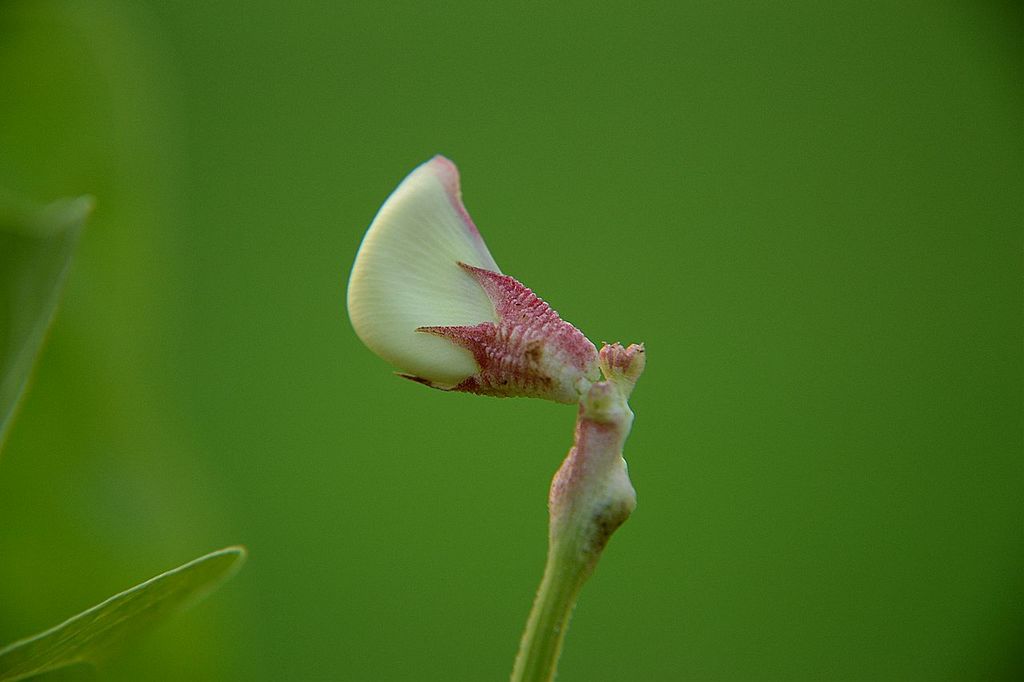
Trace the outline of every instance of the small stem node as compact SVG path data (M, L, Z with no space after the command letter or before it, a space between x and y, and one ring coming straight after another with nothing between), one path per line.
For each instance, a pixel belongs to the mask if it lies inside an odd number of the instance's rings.
M550 682L555 676L559 657L570 618L582 586L594 570L603 550L614 531L629 517L637 502L621 452L634 417L626 402L644 366L643 347L635 344L626 348L615 344L601 349L601 365L606 379L593 384L581 398L573 446L553 479L549 495L549 542L544 574L525 629L511 678L512 682Z

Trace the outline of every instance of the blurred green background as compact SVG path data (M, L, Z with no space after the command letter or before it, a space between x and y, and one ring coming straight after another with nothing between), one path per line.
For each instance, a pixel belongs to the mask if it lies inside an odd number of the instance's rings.
M245 543L251 560L231 584L100 671L102 680L499 680L507 677L544 559L546 485L571 442L572 407L444 394L398 379L358 342L344 315L344 286L360 237L385 197L412 167L440 151L460 164L466 203L501 267L533 288L595 341L646 341L649 367L632 401L637 420L626 451L640 507L613 540L576 613L561 666L561 680L873 680L1008 679L1024 673L1024 100L1021 8L996 2L536 4L100 2L5 2L0 8L0 188L39 202L88 192L98 197L60 311L0 463L0 644L33 633L145 578L223 545Z

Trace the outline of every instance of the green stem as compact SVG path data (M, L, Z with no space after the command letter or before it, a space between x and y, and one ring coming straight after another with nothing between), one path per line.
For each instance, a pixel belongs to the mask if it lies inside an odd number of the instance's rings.
M551 544L544 572L522 639L520 648L511 677L511 682L547 682L554 679L558 660L570 618L582 586L590 572L587 562L581 559L579 551L568 551L558 544Z

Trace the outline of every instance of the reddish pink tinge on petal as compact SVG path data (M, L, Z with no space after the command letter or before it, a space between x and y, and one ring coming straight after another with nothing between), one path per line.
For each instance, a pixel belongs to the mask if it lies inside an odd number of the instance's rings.
M460 263L461 267L477 281L493 302L499 319L497 324L489 322L471 326L440 326L422 327L417 330L447 338L470 351L480 368L479 372L455 386L453 390L500 396L535 396L566 402L576 402L578 394L576 383L580 378L595 376L597 352L593 344L574 326L562 320L555 311L529 289L510 276Z
M441 155L435 155L430 162L445 190L452 205L473 236L482 241L482 238L478 229L469 215L462 201L459 172L455 164L449 159Z

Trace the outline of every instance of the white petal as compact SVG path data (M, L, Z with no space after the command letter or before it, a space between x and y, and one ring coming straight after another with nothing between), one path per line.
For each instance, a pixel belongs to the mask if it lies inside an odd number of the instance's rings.
M498 321L494 306L479 284L457 265L459 261L489 270L500 272L462 203L458 172L452 161L438 155L412 171L384 203L372 223L358 251L348 285L347 302L349 315L356 333L369 348L403 372L421 377L443 386L453 386L476 372L478 367L471 353L445 339L415 331L418 327L440 325L468 325Z

